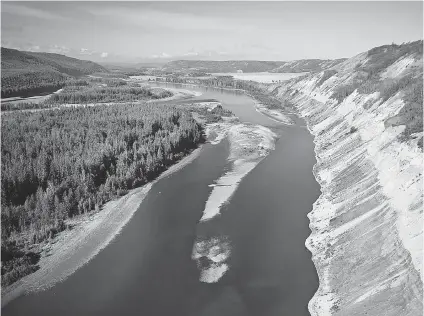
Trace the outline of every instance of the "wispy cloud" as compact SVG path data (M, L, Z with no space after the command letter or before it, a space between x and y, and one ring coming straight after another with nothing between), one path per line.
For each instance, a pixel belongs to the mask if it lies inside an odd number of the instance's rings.
M150 56L153 58L168 58L172 57L172 56L164 52L160 53L162 54L157 54Z
M53 53L61 54L65 54L69 53L71 49L65 46L60 46L62 45L53 44L55 45L50 45L49 49L48 47L48 52Z
M144 8L141 10L136 10L125 7L107 7L101 8L97 7L90 12L94 15L110 19L117 20L123 23L128 23L137 26L141 26L145 28L166 28L174 30L189 31L245 31L253 28L253 25L247 24L240 25L240 21L235 21L231 19L218 16L200 16L189 13L173 12L167 12L148 8Z
M32 45L34 46L30 46L27 50L29 51L36 52L40 51L40 49L41 49L39 45Z
M37 9L20 4L9 2L2 2L1 8L2 14L7 13L11 14L25 17L36 18L46 20L60 20L65 19L63 16L39 9Z
M91 50L90 50L86 48L81 48L79 53L82 55L91 55L96 52Z

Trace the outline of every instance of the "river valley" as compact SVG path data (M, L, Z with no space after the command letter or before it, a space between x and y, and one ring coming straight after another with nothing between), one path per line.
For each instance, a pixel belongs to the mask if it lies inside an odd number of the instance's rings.
M127 315L310 315L306 306L318 287L318 278L309 252L305 247L305 241L310 233L307 216L321 191L311 171L315 162L313 138L305 128L303 120L293 117L296 125L285 125L258 112L252 99L241 92L214 88L184 86L183 88L201 92L193 101L214 100L221 102L223 107L230 110L245 124L257 124L269 129L276 135L275 148L265 157L235 186L236 190L220 208L220 214L206 221L200 221L208 198L231 168L229 160L232 146L228 138L216 143L208 143L203 146L198 157L186 167L156 182L130 221L109 245L90 261L62 282L47 290L19 297L3 308L4 315L76 315L80 314ZM210 266L217 257L225 261L225 268L217 278L201 279L205 266ZM203 246L205 241L211 254L199 259L195 249ZM179 89L182 85L172 84L153 84L158 86Z

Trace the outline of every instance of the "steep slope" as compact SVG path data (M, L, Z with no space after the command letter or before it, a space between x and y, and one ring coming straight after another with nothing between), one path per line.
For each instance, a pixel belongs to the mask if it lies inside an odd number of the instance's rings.
M166 64L162 68L162 70L169 71L184 71L189 70L194 71L214 73L234 73L238 71L247 72L276 72L285 73L308 72L312 72L321 71L340 63L346 59L330 60L307 59L288 62L280 61L255 61L251 60L229 61L215 61L193 60L182 60L172 61Z
M57 90L70 77L86 75L98 72L108 72L107 69L93 62L81 60L57 54L26 52L1 47L1 69L2 97L23 96Z
M288 82L281 86L275 85L268 88L277 98L292 102L306 120L310 131L315 137L317 163L314 168L314 173L321 186L322 193L309 216L312 233L305 243L313 255L320 282L319 289L309 304L311 315L423 315L423 290L422 249L423 213L422 92L423 59L422 40L412 43L379 47L351 58L326 71Z

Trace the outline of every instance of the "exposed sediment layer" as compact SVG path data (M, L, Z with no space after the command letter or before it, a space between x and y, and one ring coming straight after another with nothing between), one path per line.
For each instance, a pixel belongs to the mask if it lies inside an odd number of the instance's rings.
M321 76L318 74L278 88L277 97L290 99L297 107L315 138L315 149L317 162L313 170L322 192L309 215L312 233L306 242L307 248L312 252L320 283L319 289L309 303L310 315L423 315L422 256L423 204L422 187L423 155L415 141L401 142L398 137L405 126L385 126L385 121L398 113L404 105L399 93L383 103L378 94L360 95L355 91L340 103L328 98L339 83L332 78L321 87L316 86Z

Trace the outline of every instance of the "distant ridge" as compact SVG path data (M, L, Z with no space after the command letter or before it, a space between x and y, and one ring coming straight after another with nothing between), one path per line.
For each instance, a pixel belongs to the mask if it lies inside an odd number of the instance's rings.
M33 52L22 51L1 47L1 71L2 97L27 96L34 93L49 92L63 85L66 80L73 77L77 77L98 72L109 72L107 69L100 65L91 61L81 60L54 53Z
M82 60L54 53L36 52L21 51L2 47L1 50L1 63L2 71L10 72L8 71L10 70L14 71L19 70L31 71L38 70L42 70L57 71L72 76L91 74L95 72L107 72L107 69L102 66L91 61Z
M268 61L246 60L220 61L190 60L177 60L166 63L162 68L162 70L169 71L193 71L213 73L233 73L238 71L242 71L247 73L252 72L275 72L284 73L307 72L315 72L324 70L334 66L346 60L346 59L329 60L311 59L307 59L303 60L300 60L288 62L282 61Z

